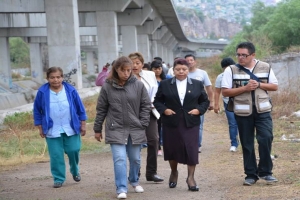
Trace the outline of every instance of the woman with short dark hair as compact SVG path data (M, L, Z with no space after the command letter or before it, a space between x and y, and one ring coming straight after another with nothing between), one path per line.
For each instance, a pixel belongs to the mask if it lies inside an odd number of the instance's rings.
M197 80L188 78L189 66L185 59L178 59L174 61L174 76L172 79L168 79L161 81L155 98L154 105L161 115L163 130L163 135L164 159L169 161L171 172L169 180L169 187L174 189L177 185L178 175L177 167L178 163L187 164L188 176L186 180L189 191L198 191L199 189L194 178L195 169L197 164L199 163L198 154L198 144L200 120L200 115L203 115L206 111L209 105L209 101L203 86L202 82Z

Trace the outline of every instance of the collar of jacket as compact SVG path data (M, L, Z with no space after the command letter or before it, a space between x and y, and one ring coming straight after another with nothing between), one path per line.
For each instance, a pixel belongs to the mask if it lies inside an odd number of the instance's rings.
M114 80L111 81L113 82L111 82L113 87L118 88L123 88L126 84L135 82L137 79L135 76L135 75L132 74L125 83L124 86L122 86L118 85L118 81Z
M176 77L173 77L171 81L171 85L172 84L176 83ZM189 84L193 84L190 78L188 77L187 76L187 81Z

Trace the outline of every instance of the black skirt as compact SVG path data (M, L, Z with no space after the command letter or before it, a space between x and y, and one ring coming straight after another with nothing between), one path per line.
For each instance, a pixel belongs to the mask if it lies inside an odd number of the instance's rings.
M172 127L163 125L163 142L164 160L174 160L180 163L190 165L194 165L199 164L198 151L199 129L199 125L189 128L186 126L183 114L182 114L178 123L178 127Z

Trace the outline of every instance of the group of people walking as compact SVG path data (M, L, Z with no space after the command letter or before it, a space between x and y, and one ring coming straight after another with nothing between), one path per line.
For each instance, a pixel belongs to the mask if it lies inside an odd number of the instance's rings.
M157 156L159 151L160 141L159 137L160 133L163 140L163 152L164 160L168 161L171 170L168 182L169 188L176 188L179 174L178 167L179 163L187 165L186 183L189 191L200 191L194 176L201 150L204 115L207 110L214 110L215 114L220 112L219 99L222 94L228 120L231 143L230 151L236 151L238 144L237 133L239 136L243 153L245 177L244 185L252 185L260 178L270 183L278 181L272 174L271 150L273 137L272 130L272 121L270 113L272 107L267 91L277 91L278 82L269 64L255 59L255 46L249 42L245 42L238 45L236 49L237 64L230 58L222 59L221 66L226 71L217 78L215 86L215 95L207 73L197 67L195 57L191 55L174 59L172 73L164 72L162 62L156 58L150 65L150 71L144 69L144 59L141 53L137 52L132 53L128 56L122 56L115 60L110 71L103 84L97 101L96 114L94 125L95 139L101 142L105 133L105 142L110 145L112 153L117 199L127 199L128 183L132 186L135 192L140 193L145 192L139 181L141 169L141 149L143 144L147 144L147 154L145 176L147 181L160 182L165 181L157 172ZM65 180L65 169L64 152L69 156L70 171L75 181L81 181L78 167L81 142L80 135L84 136L86 131L85 122L87 118L85 110L77 92L73 87L63 81L63 73L60 67L50 67L47 72L48 83L44 84L38 91L34 104L34 123L39 129L41 137L46 139L49 151L51 172L54 179L54 188L60 188ZM259 147L260 160L257 166L254 145L255 131ZM228 109L232 102L233 110ZM129 166L127 166L127 156L129 161ZM105 121L105 130L102 128Z

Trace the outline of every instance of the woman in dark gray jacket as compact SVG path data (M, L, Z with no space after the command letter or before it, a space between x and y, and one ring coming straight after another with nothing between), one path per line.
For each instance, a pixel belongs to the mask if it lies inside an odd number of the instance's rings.
M95 136L96 140L101 141L102 137L102 127L105 117L106 119L105 132L105 143L110 144L113 157L116 189L118 199L122 199L126 198L128 189L127 184L127 180L134 188L135 192L140 193L145 190L139 185L138 174L140 167L140 152L141 144L147 143L146 139L145 128L148 126L150 118L151 104L147 91L143 83L137 80L137 79L132 73L132 69L133 65L131 60L127 57L124 56L117 59L114 64L111 72L103 86L100 93L97 104L97 112L94 127ZM129 177L127 178L127 154L130 164Z

